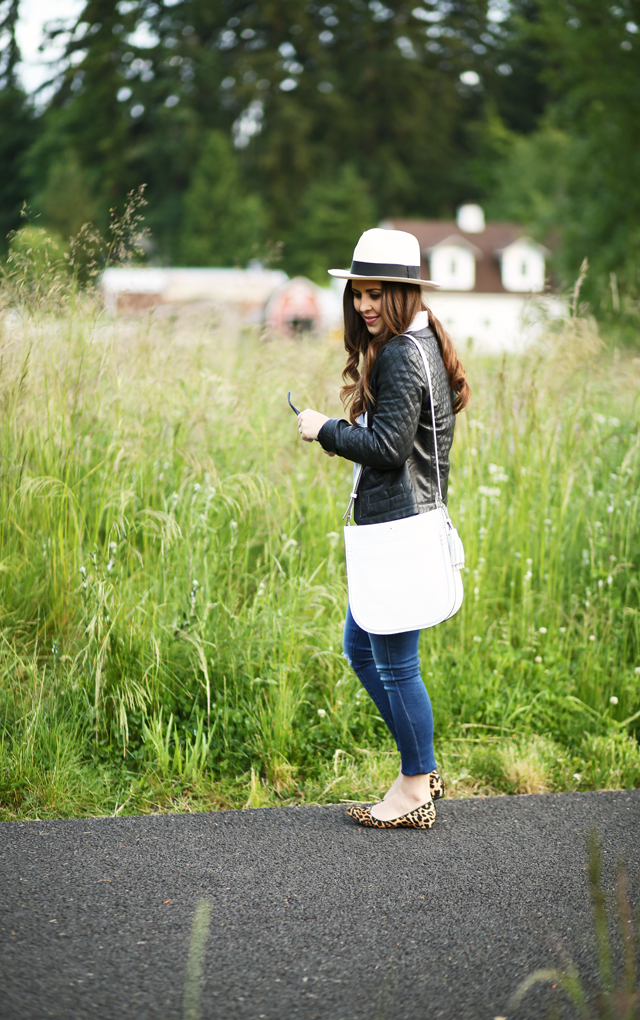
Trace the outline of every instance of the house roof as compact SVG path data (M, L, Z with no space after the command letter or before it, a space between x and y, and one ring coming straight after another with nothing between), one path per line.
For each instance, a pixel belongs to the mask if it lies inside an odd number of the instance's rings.
M476 259L482 258L484 252L469 240L466 235L459 231L448 236L428 249L421 248L422 254L428 256L437 248L448 246L455 246L464 248L470 251Z
M429 252L442 241L460 238L481 252L476 257L476 280L473 291L488 293L507 293L502 284L499 260L496 253L505 248L524 234L522 226L518 223L506 222L488 222L484 231L477 233L461 231L455 221L408 219L389 219L383 224L393 229L406 231L415 235L419 241L422 254L422 276L429 279Z

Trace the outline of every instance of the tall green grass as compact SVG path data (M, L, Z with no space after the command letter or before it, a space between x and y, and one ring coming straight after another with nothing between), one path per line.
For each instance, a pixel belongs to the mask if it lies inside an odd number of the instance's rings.
M339 415L337 396L343 353L337 337L297 342L230 328L212 312L156 313L112 321L91 299L72 293L56 303L31 287L29 300L12 295L0 317L0 518L0 797L2 817L182 809L357 798L379 793L397 770L397 759L384 726L341 655L341 628L347 599L340 520L349 491L350 465L300 441L285 393L291 388L296 403ZM474 404L457 419L449 507L467 548L466 599L456 618L421 636L423 674L434 704L438 758L455 794L633 786L640 784L639 448L637 360L602 350L593 324L576 316L552 328L538 347L521 356L487 359L465 352Z

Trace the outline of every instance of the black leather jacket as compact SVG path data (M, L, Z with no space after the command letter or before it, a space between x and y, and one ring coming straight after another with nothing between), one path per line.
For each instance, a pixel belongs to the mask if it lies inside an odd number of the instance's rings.
M321 428L318 439L324 449L364 465L354 512L356 524L366 524L399 519L429 510L436 504L437 484L429 391L422 360L413 343L403 335L388 341L378 356L371 375L370 386L375 402L374 408L369 410L367 427L354 426L342 419L329 419ZM446 502L450 452L454 431L453 394L437 340L430 328L412 333L424 349L431 370L442 495Z

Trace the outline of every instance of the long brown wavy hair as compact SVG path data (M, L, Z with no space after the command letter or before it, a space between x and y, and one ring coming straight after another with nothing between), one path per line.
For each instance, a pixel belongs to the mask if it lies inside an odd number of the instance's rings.
M349 409L349 420L355 424L357 417L374 404L369 384L375 362L380 352L393 337L406 332L419 311L428 309L430 327L437 338L454 396L454 413L458 413L470 402L471 392L464 369L457 355L451 338L443 326L423 302L422 290L419 285L382 281L381 315L385 328L377 335L370 334L362 317L354 308L352 285L349 279L345 287L343 300L345 329L344 344L347 355L347 363L342 374L345 383L340 392L344 407Z

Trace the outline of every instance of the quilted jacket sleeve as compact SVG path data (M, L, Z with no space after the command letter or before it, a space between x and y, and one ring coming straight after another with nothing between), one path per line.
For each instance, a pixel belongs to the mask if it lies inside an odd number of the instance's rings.
M324 449L348 459L377 469L392 470L401 467L412 452L420 418L426 384L421 357L412 342L399 337L389 342L378 357L376 365L375 410L372 425L366 428L351 425L343 419L329 419L321 428L318 439Z

